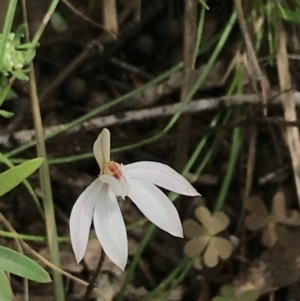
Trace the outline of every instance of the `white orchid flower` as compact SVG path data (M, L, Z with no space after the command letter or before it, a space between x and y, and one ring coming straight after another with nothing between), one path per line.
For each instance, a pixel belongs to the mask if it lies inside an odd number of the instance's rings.
M77 262L79 262L83 259L87 246L91 224L93 219L96 235L107 257L124 271L128 256L128 246L126 229L118 202L117 197L124 199L127 195L148 219L157 226L163 230L177 237L183 237L183 231L178 213L175 207L165 194L154 185L156 185L179 194L190 196L200 195L185 178L167 165L155 162L149 162L143 161L125 165L120 164L110 160L110 133L108 129L103 129L94 144L93 151L101 172L97 179L92 182L82 193L77 200L72 210L70 218L70 231L71 241Z

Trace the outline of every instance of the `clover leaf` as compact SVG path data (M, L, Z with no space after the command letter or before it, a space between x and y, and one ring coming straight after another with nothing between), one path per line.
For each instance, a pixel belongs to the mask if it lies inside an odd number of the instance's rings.
M224 260L229 258L232 253L233 248L231 242L223 237L217 236L217 234L226 229L229 224L229 218L224 212L218 212L212 215L206 207L202 206L196 209L195 214L197 218L201 223L202 225L191 219L186 220L183 224L184 232L187 237L191 238L184 247L184 251L187 256L195 258L202 254L204 264L209 267L213 267L217 265L220 258Z
M264 245L268 247L273 247L277 240L276 228L276 224L283 224L289 226L300 226L300 215L299 211L295 210L286 210L286 200L283 192L278 191L273 198L271 211L269 213L262 199L258 196L253 196L249 198L246 202L245 207L249 212L245 219L245 225L249 230L254 231L262 230L262 236L261 240Z

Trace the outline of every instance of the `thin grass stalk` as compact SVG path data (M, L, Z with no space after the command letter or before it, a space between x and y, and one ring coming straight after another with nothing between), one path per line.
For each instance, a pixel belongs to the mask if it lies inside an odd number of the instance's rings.
M183 267L183 268L177 278L175 278L171 284L171 285L162 297L159 299L157 300L163 301L168 300L168 297L178 284L181 283L188 273L193 266L194 262L193 258L192 260L190 257L188 261Z
M221 188L216 204L213 211L215 212L220 211L223 207L229 188L231 182L239 151L242 139L242 134L241 136L242 130L238 127L233 130L232 142L232 146L229 160L228 165L226 172Z
M196 60L198 55L199 49L201 42L203 32L205 17L205 13L206 9L205 6L202 6L201 10L200 15L198 26L196 42L194 53L193 62L193 69L195 66Z
M148 228L145 234L133 259L131 264L130 265L128 271L127 269L126 277L123 283L116 301L120 301L124 300L125 294L125 293L127 286L131 281L134 275L135 269L137 266L143 251L155 230L156 226L152 223Z
M37 148L37 153L39 157L43 157L44 161L39 170L40 172L40 179L41 187L43 195L43 200L45 212L45 218L47 235L48 245L50 253L50 258L52 263L60 268L60 258L55 217L50 178L49 167L47 159L47 155L44 138L42 122L39 103L36 85L34 69L32 62L30 65L30 90L31 102L33 113L34 124L36 132ZM64 301L65 299L64 288L63 283L63 279L61 274L54 270L53 269L53 273L55 296L57 301Z
M47 12L44 17L41 24L34 37L32 41L33 46L34 45L37 45L48 23L56 8L59 3L60 0L52 0L52 1Z
M191 260L190 258L184 257L172 271L164 280L160 282L158 286L141 299L140 301L149 301L154 299L158 297L158 294L166 288L170 283L174 281L174 279L177 279L178 275L183 271L185 267Z

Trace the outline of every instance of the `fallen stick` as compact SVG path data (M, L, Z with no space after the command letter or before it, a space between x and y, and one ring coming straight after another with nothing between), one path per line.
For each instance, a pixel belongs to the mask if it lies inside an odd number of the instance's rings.
M70 129L66 132L73 133L82 130L89 131L105 127L119 125L131 122L135 122L162 117L171 116L177 111L180 104L176 103L177 104L172 104L137 110L132 110L120 113L94 118ZM256 94L248 94L244 95L224 96L214 98L200 99L191 101L185 109L183 113L188 114L195 114L201 112L210 111L222 107L229 107L245 105L261 105L262 101L260 96ZM35 139L35 130L22 130L14 133L4 134L0 135L0 144L8 148L11 147L11 141L21 144L31 141ZM281 100L280 95L274 93L273 97L268 101L268 106L281 104ZM45 135L48 135L56 131L65 126L65 124L48 127L45 130ZM293 92L293 96L296 106L300 107L300 92Z

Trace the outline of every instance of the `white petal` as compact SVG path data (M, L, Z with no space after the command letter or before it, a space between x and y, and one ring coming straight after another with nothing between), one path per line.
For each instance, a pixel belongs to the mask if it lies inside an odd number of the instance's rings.
M175 236L183 237L183 232L181 222L177 211L175 207L165 194L152 184L142 180L136 180L132 179L130 183L128 195L140 210L150 221L163 230Z
M93 213L96 201L100 201L99 200L100 193L103 185L97 178L83 191L75 203L72 209L69 222L70 226L70 233L72 246L74 251L77 262L81 261L85 253L89 236L90 228L93 216Z
M125 226L121 211L115 195L111 190L108 185L105 185L101 192L100 198L100 202L97 202L95 207L94 214L94 225L96 234L99 241L102 247L108 258L118 266L124 271L126 264L128 256L128 250L127 235Z
M126 179L118 181L117 179L112 176L108 175L100 175L99 180L100 178L100 181L109 185L112 191L116 196L120 196L124 199L127 196L128 192L128 183L124 180Z
M93 152L96 159L101 170L103 169L104 162L105 163L106 163L110 161L110 133L108 129L104 128L94 143L93 148Z
M173 169L166 165L161 163L148 161L143 161L125 165L124 167L126 175L133 178L140 179L147 181L171 191L184 195L193 196L200 195L186 179Z

